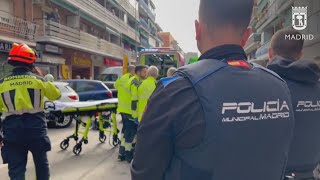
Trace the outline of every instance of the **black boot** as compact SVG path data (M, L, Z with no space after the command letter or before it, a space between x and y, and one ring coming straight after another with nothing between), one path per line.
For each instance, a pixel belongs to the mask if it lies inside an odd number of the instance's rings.
M133 159L133 151L129 151L129 153L127 150L126 155L126 160L128 163L132 163L131 162Z
M122 146L120 146L119 151L118 160L121 161L125 161L126 159L126 155L125 148Z

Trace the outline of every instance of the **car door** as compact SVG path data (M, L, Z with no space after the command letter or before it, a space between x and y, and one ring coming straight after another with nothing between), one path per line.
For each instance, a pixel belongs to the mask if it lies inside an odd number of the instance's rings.
M107 87L101 82L96 82L93 84L91 85L94 85L95 90L94 91L92 94L94 95L93 99L96 100L102 100L110 98L108 96L109 89L108 91Z

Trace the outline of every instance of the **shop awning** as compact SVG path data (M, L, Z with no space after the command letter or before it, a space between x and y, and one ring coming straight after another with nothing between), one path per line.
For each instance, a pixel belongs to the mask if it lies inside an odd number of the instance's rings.
M45 52L42 56L42 60L40 62L55 64L65 64L66 59L65 59L62 57L58 55L45 54Z

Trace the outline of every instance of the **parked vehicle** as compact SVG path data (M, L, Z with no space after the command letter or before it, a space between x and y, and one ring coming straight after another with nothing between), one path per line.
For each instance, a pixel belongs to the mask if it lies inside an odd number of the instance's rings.
M101 73L100 80L106 82L115 82L121 75L122 77L123 67L121 66L116 66L114 67L109 67L107 68Z
M61 97L56 101L65 102L77 102L79 101L79 97L77 93L65 82L54 82L54 85L59 89L61 93ZM46 113L46 119L49 127L61 128L65 128L70 126L72 122L73 118L72 116L67 116L56 114ZM50 103L46 103L46 105L50 105ZM45 101L47 101L46 98Z
M114 87L115 82L118 78L122 76L123 71L123 67L119 66L114 66L116 67L109 67L105 69L102 73L100 77L100 80L103 81L106 86L112 91L113 97L117 97L117 91Z
M107 99L113 98L112 92L102 81L90 80L84 80L76 79L74 80L67 80L64 82L68 82L70 87L75 90L75 91L79 96L79 100L82 101L102 100Z

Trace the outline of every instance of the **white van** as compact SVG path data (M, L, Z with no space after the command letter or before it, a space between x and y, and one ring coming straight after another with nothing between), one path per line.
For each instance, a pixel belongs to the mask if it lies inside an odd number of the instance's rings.
M101 75L100 78L101 81L105 81L114 82L121 76L122 76L123 67L121 66L117 66L113 67L109 67L104 70Z

